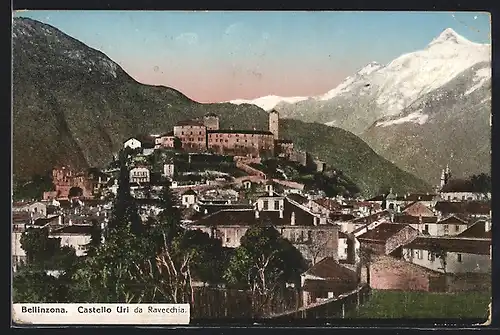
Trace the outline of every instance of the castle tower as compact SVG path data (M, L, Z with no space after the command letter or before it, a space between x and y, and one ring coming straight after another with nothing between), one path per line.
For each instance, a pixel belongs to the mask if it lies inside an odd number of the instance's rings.
M269 113L269 131L274 134L274 139L277 140L279 139L279 113L275 110L274 110Z
M215 114L211 113L204 115L204 119L203 122L207 130L219 130L219 117Z

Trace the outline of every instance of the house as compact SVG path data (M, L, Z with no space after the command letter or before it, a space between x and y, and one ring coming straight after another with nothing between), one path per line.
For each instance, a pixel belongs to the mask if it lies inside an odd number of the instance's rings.
M372 229L356 237L360 243L360 247L369 249L378 254L384 254L388 255L395 251L399 247L408 243L416 238L419 234L417 230L408 225L384 222Z
M342 232L339 232L338 235L338 259L344 261L349 259L349 240L348 235Z
M370 288L378 290L393 290L416 291L442 291L446 284L445 278L441 273L410 262L387 255L373 255L371 260L368 264L364 264L361 268L361 282L369 282Z
M451 191L449 192L440 192L439 195L441 200L442 198L442 201L455 202L478 201L487 201L491 200L491 193L466 192L459 192Z
M458 202L438 201L435 206L434 209L443 216L446 216L452 214L461 214L479 218L486 218L491 216L491 206L490 202L473 201L465 202Z
M189 226L189 229L199 229L206 232L222 241L223 246L234 248L239 247L241 238L249 228L261 224L269 224L275 227L283 237L288 239L302 254L305 259L314 262L328 256L338 259L338 233L339 227L311 212L306 208L298 204L290 202L287 198L278 196L271 197L267 196L257 200L253 209L243 209L223 210L204 217Z
M484 239L461 237L419 237L402 247L402 256L404 260L414 263L433 270L445 273L487 273L491 271L491 261L490 257L491 247L491 239Z
M142 144L138 139L134 138L128 138L124 143L124 148L128 148L127 147L134 150L134 149L141 148L142 146Z
M246 189L251 189L252 185L252 184L251 180L243 180L242 183L243 188Z
M170 178L173 178L175 173L175 167L174 163L165 163L163 167L163 176Z
M408 215L395 215L392 222L403 224L407 224L425 235L437 236L456 235L468 228L470 222L465 218L458 215L449 215L443 218L440 218L436 216L431 216L427 217L423 216L419 217Z
M26 212L33 213L34 218L35 217L43 217L47 216L47 203L38 201L37 202L25 203L14 203L13 206L12 210L15 212Z
M156 149L163 148L174 148L175 138L174 133L172 130L171 132L161 135L156 138L155 139L155 147Z
M58 229L53 230L50 234L51 237L60 239L61 247L68 246L74 248L77 256L84 256L87 251L87 246L91 239L92 225L67 225L69 226L62 227Z
M430 225L428 231L430 235L434 236L438 236L457 235L466 230L469 226L469 221L463 218L458 215L450 215L440 220L434 225Z
M189 207L190 207L196 204L197 200L197 193L194 191L190 189L181 194L181 202L182 206Z
M139 183L137 184L144 183L149 183L150 181L150 172L148 168L144 166L138 166L136 167L131 169L129 173L130 177L129 176L130 183Z
M349 221L343 222L341 224L342 230L343 232L352 233L357 236L373 228L379 224L383 222L390 221L392 216L390 212L386 210L372 214L372 215L367 216L353 219Z
M22 247L21 243L21 239L22 235L26 229L24 224L15 224L12 231L11 236L11 250L13 270L16 271L17 266L18 266L24 262L26 262L26 253Z
M402 213L404 214L413 216L418 217L422 216L423 217L430 217L435 216L435 214L432 209L423 202L422 201L418 201L412 203L404 208L403 207Z
M490 239L492 238L491 225L491 221L487 220L479 220L462 232L457 235L459 237L475 238Z
M303 305L304 306L324 300L336 297L344 293L354 290L357 286L359 281L358 276L355 272L341 265L333 257L326 257L314 265L301 275L301 281Z

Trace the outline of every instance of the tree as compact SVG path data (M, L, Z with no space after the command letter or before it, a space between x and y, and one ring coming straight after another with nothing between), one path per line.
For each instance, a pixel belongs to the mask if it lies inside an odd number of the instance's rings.
M447 251L441 247L438 243L434 242L430 244L429 252L430 254L437 259L439 259L441 267L440 270L442 270L446 275L447 271Z
M176 137L174 137L174 149L177 150L182 150L182 142L180 138Z
M22 249L25 251L28 264L39 266L43 268L47 266L59 247L60 243L58 239L50 238L48 229L44 228L28 228L22 235L20 241Z
M30 266L20 266L16 272L14 273L12 287L13 288L12 297L14 303L44 303L65 302L61 297L59 291L60 286L56 278L47 274L45 270Z
M83 190L79 187L73 187L69 189L68 197L79 197L83 196Z
M361 246L358 251L359 252L360 266L364 266L366 271L366 281L369 286L370 284L371 277L370 268L371 264L373 261L374 253L372 249L368 247Z
M109 229L117 229L129 224L132 230L135 234L140 234L143 229L142 221L138 213L138 210L135 199L131 195L130 190L129 171L127 165L127 160L126 151L120 151L120 172L118 182L118 188L113 210L113 214L108 225Z
M102 242L103 233L100 225L98 221L94 219L91 222L92 226L91 231L89 244L88 242L87 247L87 256L93 256L96 252Z
M305 262L300 253L288 240L282 238L279 233L274 227L260 224L260 225L250 228L241 239L241 243L231 260L224 276L229 283L250 289L252 296L252 304L254 312L258 312L277 292L278 288L282 287L288 282L298 283L300 279L300 273L305 270ZM257 302L263 298L263 301Z
M318 259L324 251L328 243L328 238L327 234L323 231L318 231L320 232L314 232L314 237L309 240L308 240L306 248L310 255L311 255L312 265L316 264Z
M484 194L491 193L492 184L491 183L491 178L488 174L482 173L477 175L473 175L469 178L473 192L482 193Z

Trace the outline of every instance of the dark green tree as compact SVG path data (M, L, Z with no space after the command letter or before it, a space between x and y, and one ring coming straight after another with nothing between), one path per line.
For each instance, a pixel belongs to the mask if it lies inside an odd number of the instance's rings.
M472 175L469 180L470 180L472 189L473 192L484 193L490 193L492 188L491 179L491 178L488 174L483 173L476 175Z
M112 216L108 226L110 230L121 228L125 226L130 226L132 232L136 234L141 234L143 231L143 226L142 221L138 213L138 210L136 202L130 192L129 170L127 164L127 160L126 151L120 151L120 171L118 181L118 189L114 204Z
M262 223L257 226L250 228L241 239L241 244L236 250L234 255L231 259L224 276L228 283L249 289L252 295L252 306L254 313L259 313L265 304L278 294L280 288L284 287L287 282L299 283L300 279L300 274L306 269L306 263L301 254L288 240L282 238L278 231L272 226Z
M20 241L22 249L25 251L28 264L44 268L48 266L54 256L59 248L60 243L59 240L55 239L49 237L49 230L46 228L28 228L22 235Z

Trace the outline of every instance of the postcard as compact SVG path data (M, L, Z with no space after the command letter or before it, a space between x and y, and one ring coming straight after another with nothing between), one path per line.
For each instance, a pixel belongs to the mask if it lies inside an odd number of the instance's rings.
M191 11L27 11L13 12L12 31L13 82L12 317L16 326L31 324L126 324L185 325L221 320L276 322L356 322L362 319L469 319L482 324L488 319L491 300L491 30L489 14L477 12Z

